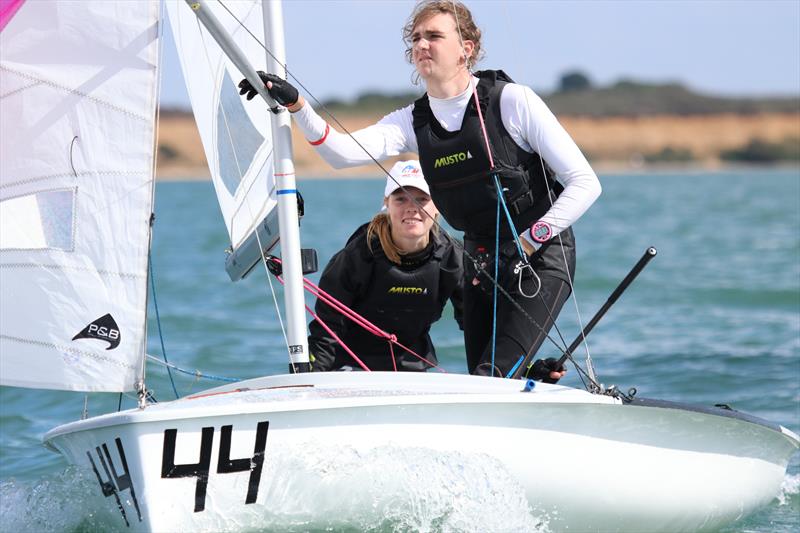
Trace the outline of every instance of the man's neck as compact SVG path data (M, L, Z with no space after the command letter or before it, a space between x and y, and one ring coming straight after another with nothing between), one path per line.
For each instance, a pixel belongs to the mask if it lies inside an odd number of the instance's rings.
M443 81L438 81L428 80L426 87L428 95L435 98L444 99L451 98L457 96L466 90L470 83L471 74L467 70L462 69L453 77Z

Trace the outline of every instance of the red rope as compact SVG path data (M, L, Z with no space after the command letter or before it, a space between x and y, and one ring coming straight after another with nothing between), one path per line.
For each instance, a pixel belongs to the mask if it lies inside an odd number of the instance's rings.
M396 336L383 330L354 311L312 282L304 277L304 287L307 291L344 316L374 335L386 339L389 343L394 371L397 371L396 359L392 345L395 344L415 357L441 372L447 373L445 370L397 341ZM370 371L366 364L353 352L329 326L322 321L319 317L309 306L305 305L306 309L320 324L345 350L365 371ZM281 260L275 257L269 259L281 264ZM275 276L283 286L284 282L281 276Z
M490 144L483 117L479 99L477 91L477 85L473 85L474 79L473 81L471 77L470 83L473 87L473 95L482 131L486 145L487 153L489 160L490 166L490 170L494 169L493 157Z
M432 367L442 372L447 372L438 366L397 341L396 336L384 331L364 318L310 281L304 278L304 283L309 291L331 307L341 312L345 316L363 327L363 328L377 336L382 337L388 340L390 345L395 344ZM394 362L394 354L392 350L393 364Z
M364 370L368 372L372 371L367 366L338 336L325 322L320 319L308 305L304 305L308 311L319 323L344 349L359 365Z
M356 323L369 332L375 335L389 340L392 336L354 311L306 278L303 278L305 287L308 292L320 299L331 307Z
M395 356L393 349L392 343L391 341L388 343L392 360L393 366L393 371L397 371L396 357Z

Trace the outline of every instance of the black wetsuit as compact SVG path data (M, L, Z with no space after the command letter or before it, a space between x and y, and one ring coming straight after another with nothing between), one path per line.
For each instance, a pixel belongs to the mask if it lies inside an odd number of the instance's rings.
M575 249L572 229L567 229L543 245L529 260L542 285L536 297L530 299L521 294L519 277L513 270L520 260L511 231L519 235L545 214L562 189L538 154L525 151L516 144L503 125L500 113L500 97L505 85L512 81L501 71L486 71L475 74L480 78L477 91L495 166L492 170L474 99L468 104L460 131L447 132L433 116L426 94L414 103L413 124L419 150L420 162L433 199L439 210L450 224L465 233L464 286L464 326L468 368L471 373L506 376L523 356L538 350L570 292L569 283L575 269ZM494 277L495 243L498 205L493 170L499 178L514 225L512 230L501 210L500 226L499 283L513 298L513 302L498 294L495 369L491 367L492 355L493 285L475 266L477 262ZM523 274L521 282L522 290L526 295L535 293L539 284L532 274Z
M387 260L377 238L373 238L372 251L367 245L365 224L351 236L345 248L333 256L323 272L319 284L321 288L383 330L396 335L399 342L432 363L438 363L429 334L431 324L441 317L442 310L448 299L452 301L457 321L461 324L463 267L461 255L450 237L444 234L432 234L428 247L420 252L403 256L401 266ZM371 370L393 370L394 366L388 340L373 335L318 300L315 307L316 313ZM312 357L312 370L317 371L335 370L345 367L360 368L350 355L325 330L316 319L310 323L309 350ZM393 348L398 371L425 371L431 366L396 345Z

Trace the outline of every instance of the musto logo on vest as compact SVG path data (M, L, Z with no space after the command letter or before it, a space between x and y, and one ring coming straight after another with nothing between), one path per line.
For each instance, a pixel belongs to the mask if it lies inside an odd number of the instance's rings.
M388 289L388 294L395 294L412 295L427 294L427 288L419 287L411 287L395 286Z
M465 152L459 152L449 155L437 158L435 161L434 168L439 168L444 166L448 166L454 164L465 161L473 157L468 150Z

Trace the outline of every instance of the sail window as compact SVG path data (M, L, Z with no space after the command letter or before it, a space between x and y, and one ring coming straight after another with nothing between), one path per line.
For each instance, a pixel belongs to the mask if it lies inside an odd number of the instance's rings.
M260 146L264 143L264 138L252 123L242 104L242 100L226 69L221 86L216 123L217 146L219 161L219 174L229 194L235 196L243 175L247 172Z
M74 247L74 217L76 189L43 191L0 201L0 249L56 249L72 251Z

